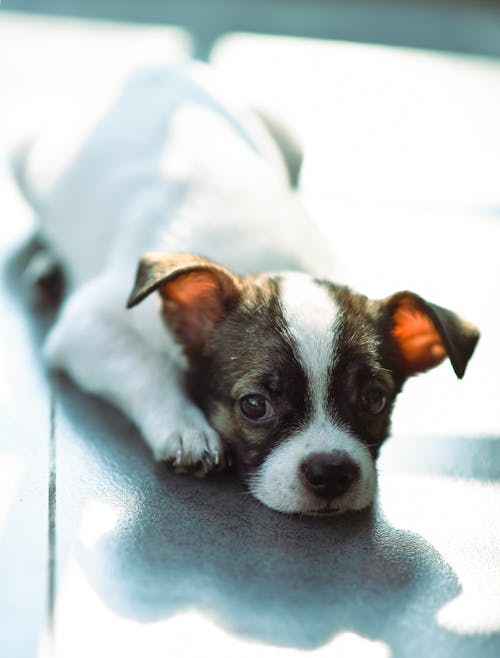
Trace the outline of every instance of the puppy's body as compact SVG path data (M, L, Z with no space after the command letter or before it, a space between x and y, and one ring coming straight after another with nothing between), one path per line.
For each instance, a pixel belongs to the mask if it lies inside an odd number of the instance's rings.
M123 269L128 294L139 258L147 251L190 252L203 254L238 272L260 272L270 270L303 270L326 274L331 269L330 256L290 187L284 162L275 144L258 119L224 95L212 73L198 64L188 68L160 68L142 72L130 81L112 105L79 115L67 117L67 126L58 125L35 144L28 162L29 195L40 212L44 237L63 265L71 290L82 285L101 271Z
M134 420L157 458L172 461L177 468L207 471L221 464L228 449L247 474L252 492L265 504L279 511L313 513L361 509L372 501L376 484L375 457L388 432L391 406L406 377L438 364L447 354L460 377L477 341L477 331L454 315L407 292L377 303L323 279L332 267L331 255L289 185L285 164L274 142L257 118L235 106L222 89L207 91L206 71L169 69L145 72L130 83L116 103L93 124L69 133L80 141L71 149L61 132L32 147L21 176L26 193L40 215L43 239L66 273L68 296L45 347L52 366L65 368L82 387L110 399ZM135 286L129 295L140 258ZM57 144L64 144L64 158Z

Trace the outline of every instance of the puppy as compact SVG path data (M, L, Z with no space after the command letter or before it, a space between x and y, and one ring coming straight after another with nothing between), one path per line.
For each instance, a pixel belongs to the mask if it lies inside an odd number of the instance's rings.
M478 340L478 330L455 314L406 291L375 301L328 280L333 258L290 185L287 162L271 133L257 117L238 106L206 68L188 66L143 71L133 78L114 101L85 115L82 109L67 118L69 129L60 124L17 158L16 173L23 191L37 212L44 244L63 269L67 295L44 350L51 367L64 369L85 390L105 397L134 420L156 459L171 462L176 469L205 474L232 461L246 480L252 494L269 507L284 513L329 514L362 509L372 502L376 486L375 460L389 431L392 407L407 378L432 368L448 357L457 376L461 378Z

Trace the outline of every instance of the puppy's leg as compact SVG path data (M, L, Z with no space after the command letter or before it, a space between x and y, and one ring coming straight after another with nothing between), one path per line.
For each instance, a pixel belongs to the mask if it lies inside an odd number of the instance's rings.
M223 458L223 447L219 436L208 424L202 412L187 399L182 390L182 372L168 350L158 350L149 345L129 322L124 309L113 307L104 298L109 296L99 282L88 285L74 294L67 302L57 323L48 337L45 348L45 354L50 365L65 370L84 390L106 398L117 406L136 423L157 460L170 461L176 469L194 471L204 474L219 465Z

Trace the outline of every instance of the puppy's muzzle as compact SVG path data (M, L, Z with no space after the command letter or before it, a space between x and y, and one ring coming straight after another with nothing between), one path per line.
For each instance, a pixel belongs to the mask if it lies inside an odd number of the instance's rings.
M328 453L320 453L314 454L303 460L300 466L300 476L305 487L317 497L328 500L333 500L345 494L360 479L360 468L344 451L333 451Z

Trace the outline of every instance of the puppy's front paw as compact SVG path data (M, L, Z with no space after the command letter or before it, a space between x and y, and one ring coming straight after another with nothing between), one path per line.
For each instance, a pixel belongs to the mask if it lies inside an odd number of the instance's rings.
M191 414L177 421L175 429L163 441L152 449L156 460L169 462L177 472L188 472L202 476L224 465L224 450L220 437L208 424L202 415Z

